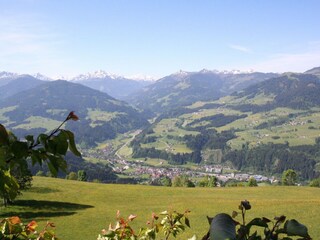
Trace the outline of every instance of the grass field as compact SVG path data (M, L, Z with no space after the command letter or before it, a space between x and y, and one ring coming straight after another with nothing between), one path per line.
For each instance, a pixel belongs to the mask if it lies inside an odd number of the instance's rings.
M16 202L16 206L11 206L7 208L1 207L1 217L7 216L18 215L27 220L36 219L42 227L48 219L57 225L56 233L59 237L66 240L79 239L83 240L95 239L102 229L108 227L109 223L114 221L117 210L121 211L122 215L137 214L139 218L135 219L135 226L144 226L152 212L158 212L168 209L173 209L181 212L187 209L191 210L190 218L192 227L177 239L186 239L194 234L201 238L208 229L206 215L213 216L220 212L230 213L237 208L240 201L246 199L252 203L252 209L248 213L248 219L264 216L270 218L283 214L290 218L295 218L307 225L313 239L320 239L319 225L320 221L320 189L305 187L275 187L239 188L173 188L131 185L108 185L49 178L34 177L34 187L29 191L24 193Z

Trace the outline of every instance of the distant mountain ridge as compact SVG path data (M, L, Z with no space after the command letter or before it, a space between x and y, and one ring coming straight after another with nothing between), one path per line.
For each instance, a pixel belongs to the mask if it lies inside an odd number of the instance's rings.
M11 96L23 91L33 88L41 84L45 83L44 81L37 79L29 75L19 75L15 77L14 78L14 79L9 81L7 84L0 86L0 99L4 99Z
M21 136L31 133L37 133L49 130L53 128L67 116L68 112L75 111L81 120L76 123L70 122L67 127L75 132L78 140L84 144L89 145L95 145L96 142L100 142L115 137L117 133L122 133L148 125L148 122L134 109L124 102L115 99L105 93L89 88L79 84L61 80L57 80L44 83L31 89L24 91L0 101L0 105L1 111L0 118L3 124L10 129L14 129L15 133Z
M150 81L140 81L129 79L119 75L113 74L101 70L92 73L82 74L75 77L71 79L72 82L79 83L86 86L106 93L117 99L125 99L129 95L137 91L150 84Z
M199 72L188 72L182 71L165 77L145 87L141 90L129 96L126 100L134 105L138 108L147 109L157 113L161 113L168 110L190 104L194 102L215 100L221 97L242 89L248 86L279 75L274 73L258 73L260 72L244 73L224 72L203 70Z
M259 95L269 96L271 100L264 105L260 106L262 112L264 107L270 108L279 107L289 107L293 109L306 109L320 105L320 100L319 96L320 92L320 79L317 75L309 74L295 74L285 74L281 76L267 80L263 82L250 86L242 91L234 94L238 98L243 98L244 96L248 99L253 98ZM239 110L241 107L241 103L237 107ZM246 106L249 108L251 106Z

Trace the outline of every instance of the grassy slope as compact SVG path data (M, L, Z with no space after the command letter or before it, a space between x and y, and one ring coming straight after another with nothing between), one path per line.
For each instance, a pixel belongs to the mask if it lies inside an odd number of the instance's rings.
M178 239L186 239L195 233L201 238L208 229L206 215L213 216L220 212L230 213L236 209L240 200L249 199L254 209L248 212L248 219L257 216L264 216L270 218L283 214L290 218L295 218L308 226L310 233L314 239L320 239L320 234L318 226L320 219L320 189L305 187L269 187L247 188L217 188L211 189L197 188L193 189L181 188L172 188L132 185L111 185L87 183L57 179L34 177L34 188L18 199L17 204L20 205L6 208L1 207L1 216L18 215L28 220L35 219L43 225L47 220L53 221L57 227L56 233L63 239L95 239L102 228L107 228L109 223L114 221L117 209L121 211L122 215L137 214L136 226L143 226L152 212L159 212L166 209L174 209L180 211L190 208L191 229Z

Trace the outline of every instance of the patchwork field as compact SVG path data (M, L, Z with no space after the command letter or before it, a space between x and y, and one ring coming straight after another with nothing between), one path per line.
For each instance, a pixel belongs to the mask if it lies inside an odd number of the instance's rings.
M95 239L102 229L108 227L109 223L114 221L117 210L121 212L122 216L127 216L131 214L138 214L134 226L145 226L146 221L150 218L152 212L157 212L173 209L178 211L191 210L190 218L191 226L179 239L186 239L194 234L201 238L208 229L206 215L213 216L220 212L230 213L237 208L240 201L246 199L252 203L252 209L248 213L248 219L265 216L271 219L275 216L285 215L290 219L294 218L307 225L313 239L320 239L319 223L320 219L320 189L307 187L293 187L221 188L173 188L132 185L110 185L90 183L50 178L35 177L32 189L18 198L15 205L7 208L1 207L1 217L18 215L27 220L36 219L42 227L49 219L57 225L56 233L62 239Z

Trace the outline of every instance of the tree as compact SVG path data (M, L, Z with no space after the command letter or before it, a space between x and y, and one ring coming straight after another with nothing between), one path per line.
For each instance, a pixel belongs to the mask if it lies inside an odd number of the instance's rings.
M297 175L296 171L292 170L293 169L289 169L285 171L284 171L282 175L282 185L289 186L295 185L295 184L297 181Z
M198 186L201 187L216 187L217 185L218 179L214 176L207 176L209 175L205 176L200 182L199 180Z
M171 187L172 185L171 177L170 179L168 176L164 176L160 178L161 185L164 186Z
M0 124L0 196L3 200L5 206L9 203L13 201L20 192L23 187L26 187L29 180L24 179L20 181L21 177L26 177L24 170L30 160L32 165L46 163L52 175L57 176L58 171L61 170L66 171L67 164L64 158L68 150L78 156L82 155L77 149L74 140L74 135L70 131L61 129L63 124L70 120L78 120L78 117L71 111L64 121L48 135L46 134L40 134L35 140L33 135L26 136L24 140L19 140L13 133L8 131L4 126ZM22 175L18 176L16 171Z
M72 172L69 173L66 177L67 180L77 180L78 178L78 177L77 173L72 171Z
M320 187L320 177L315 179L314 179L310 182L309 186L314 187Z
M172 186L175 187L183 187L183 185L182 180L180 176L175 176L172 181Z
M248 186L250 187L254 187L258 186L256 179L254 177L250 177L248 181Z
M85 171L83 170L79 170L77 174L78 175L78 179L76 180L81 181L87 181L87 175Z
M184 174L184 175L179 176L175 176L172 181L172 186L175 187L195 187L195 184L190 180L188 176Z

